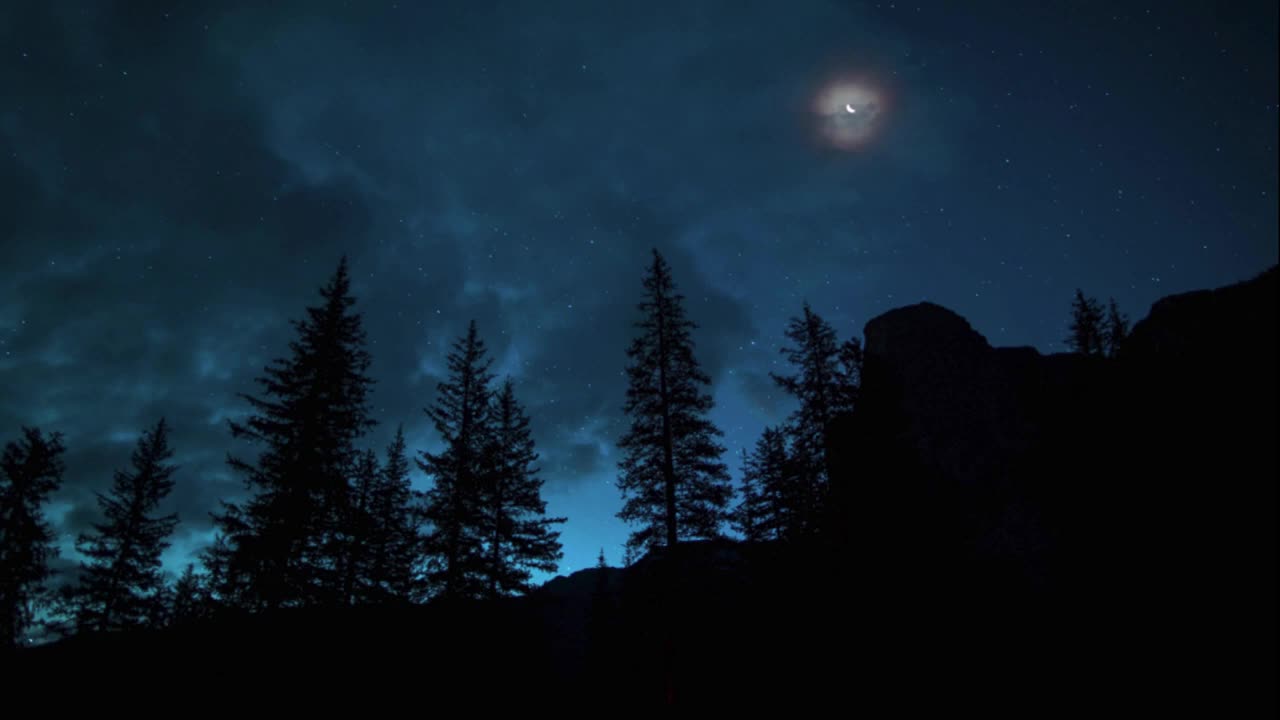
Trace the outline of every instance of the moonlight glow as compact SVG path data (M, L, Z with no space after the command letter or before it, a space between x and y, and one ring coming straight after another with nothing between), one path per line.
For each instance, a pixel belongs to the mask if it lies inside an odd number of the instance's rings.
M859 82L837 82L823 88L814 99L812 110L817 120L819 136L824 143L841 150L853 150L859 148L872 138L883 114L884 102L880 93L868 84Z

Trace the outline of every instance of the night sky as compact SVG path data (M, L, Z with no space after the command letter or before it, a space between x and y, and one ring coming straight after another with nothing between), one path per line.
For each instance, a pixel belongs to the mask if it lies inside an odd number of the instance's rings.
M105 489L145 427L166 416L181 469L173 499L182 522L166 561L175 570L212 538L208 510L243 490L223 464L227 451L253 457L254 447L230 440L226 420L243 416L260 368L285 352L291 329L346 252L374 358L377 449L403 421L413 450L437 447L422 410L433 401L448 346L472 318L532 415L551 513L566 515L564 573L592 564L600 548L617 565L626 534L613 475L623 420L625 353L651 247L671 261L718 404L714 415L734 456L792 408L771 382L786 321L806 299L847 338L882 311L927 299L958 311L994 343L1060 351L1073 290L1114 298L1136 321L1159 296L1247 279L1277 261L1277 5L1274 1L1206 3L907 3L698 1L308 2L269 3L5 3L0 12L0 433L12 441L23 424L65 433L67 477L49 513L65 534L63 566L73 562L72 536L99 517L92 491Z

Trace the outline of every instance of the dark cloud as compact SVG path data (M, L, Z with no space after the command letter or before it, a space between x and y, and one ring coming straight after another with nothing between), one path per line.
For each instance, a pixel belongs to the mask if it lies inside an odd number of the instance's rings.
M7 39L5 47L21 47L20 62L3 66L16 103L2 115L0 184L19 212L6 213L2 257L16 273L0 287L0 335L6 390L0 402L0 425L13 431L23 423L39 423L64 432L68 447L62 528L72 536L100 519L93 491L107 488L114 469L126 466L137 434L163 415L169 419L182 468L172 502L187 534L205 532L217 499L241 489L225 472L226 418L238 408L236 392L250 389L251 376L283 349L290 333L287 318L299 315L343 251L364 257L374 213L356 179L341 176L312 181L270 147L266 110L242 92L243 78L208 44L193 17L162 19L121 6L81 12L29 6L4 26L36 35Z

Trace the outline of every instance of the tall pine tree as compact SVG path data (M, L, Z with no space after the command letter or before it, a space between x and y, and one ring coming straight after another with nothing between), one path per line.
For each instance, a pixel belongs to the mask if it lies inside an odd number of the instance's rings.
M160 555L169 545L168 539L178 522L177 514L157 515L157 510L174 486L173 475L177 468L168 462L172 457L165 420L161 419L154 427L143 433L131 457L132 470L117 470L109 494L97 494L98 502L106 521L93 526L93 532L80 535L76 547L89 561L81 564L80 582L73 594L77 629L102 632L160 625L164 612L164 580Z
M694 356L692 332L698 326L687 319L667 262L654 249L653 260L643 284L639 333L628 350L628 389L625 410L632 424L619 443L624 454L617 482L625 502L617 517L637 526L626 543L632 553L664 546L672 547L681 539L719 537L733 491L726 468L720 458L725 450L716 439L722 435L708 417L714 401L704 388L711 383Z
M54 531L44 517L41 506L61 485L64 468L62 456L65 451L59 432L45 436L38 428L24 427L22 439L7 443L0 460L3 477L0 481L0 651L16 646L23 640L34 619L37 606L46 593L45 583L52 573L49 562L58 555Z
M565 518L546 517L546 503L541 496L542 480L536 476L539 470L535 465L538 457L525 411L516 399L512 383L508 378L495 397L491 413L493 429L489 480L484 485L484 518L489 557L486 573L489 584L489 596L496 597L529 592L533 570L553 574L563 554L558 532L552 526L565 522Z
M791 344L783 347L781 352L796 371L793 375L770 374L776 383L799 401L799 406L788 419L786 433L790 440L791 469L795 474L795 485L787 501L793 504L787 516L787 527L778 528L779 536L796 538L811 535L819 530L828 487L826 455L828 427L833 419L854 409L860 378L861 346L855 338L840 344L833 328L805 303L800 317L791 318L785 334Z
M437 400L426 411L444 442L444 449L438 454L422 451L419 466L434 482L425 495L424 518L431 527L425 540L427 585L442 596L450 598L477 597L486 594L485 570L489 560L483 549L486 539L483 530L483 486L490 473L492 432L491 413L491 360L472 320L465 336L455 341L448 356L449 378L438 385Z
M243 476L251 497L243 503L224 503L223 512L214 515L222 537L205 558L223 599L248 608L337 604L343 601L343 558L350 546L350 529L343 526L350 515L350 479L359 453L354 444L374 425L366 402L372 385L361 316L354 312L346 257L321 292L322 304L307 309L306 319L293 322L298 338L290 343L291 357L275 360L258 380L263 392L261 396L242 395L254 412L244 423L230 423L232 436L265 446L255 463L229 456L229 465Z

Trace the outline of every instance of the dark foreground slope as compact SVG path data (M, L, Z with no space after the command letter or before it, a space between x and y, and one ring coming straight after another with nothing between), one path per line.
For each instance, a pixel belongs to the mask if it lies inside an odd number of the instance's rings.
M993 348L960 317L932 304L899 309L875 319L866 328L867 362L861 411L836 423L830 448L833 508L824 540L806 548L696 542L624 569L589 570L552 581L529 597L496 602L235 617L147 635L77 639L20 653L5 676L15 688L29 678L60 678L69 683L145 677L151 691L232 701L270 695L287 702L409 702L414 708L565 707L582 704L607 714L669 703L893 710L982 708L1033 716L1064 708L1107 713L1199 709L1230 716L1274 710L1276 668L1276 282L1275 270L1249 283L1157 302L1117 360L1041 354L1026 348Z

